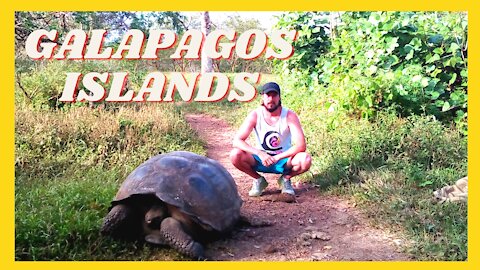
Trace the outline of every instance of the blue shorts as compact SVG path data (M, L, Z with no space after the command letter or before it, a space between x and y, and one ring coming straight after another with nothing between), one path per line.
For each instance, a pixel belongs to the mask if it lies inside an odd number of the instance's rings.
M286 165L289 158L284 158L278 161L278 162L267 167L263 165L261 160L257 155L253 155L254 159L255 159L256 163L253 168L255 171L260 172L268 173L281 174L286 174L290 171L289 168L286 168Z

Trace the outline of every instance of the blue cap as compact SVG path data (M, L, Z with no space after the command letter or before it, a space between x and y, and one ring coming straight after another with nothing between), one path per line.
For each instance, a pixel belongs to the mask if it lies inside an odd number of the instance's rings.
M280 96L280 87L277 83L273 82L269 82L265 84L264 84L260 93L263 94L265 94L274 91L278 93Z

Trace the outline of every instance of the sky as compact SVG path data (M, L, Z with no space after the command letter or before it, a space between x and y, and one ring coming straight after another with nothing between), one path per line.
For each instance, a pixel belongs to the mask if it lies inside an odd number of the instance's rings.
M266 29L271 29L272 26L276 24L277 20L274 17L274 15L278 15L284 12L210 12L211 19L219 18L224 20L230 16L238 14L243 18L250 18L257 19L259 20L261 25Z
M266 30L270 30L272 26L276 24L277 20L273 16L285 13L283 12L246 12L242 11L234 12L227 12L209 11L210 18L213 23L219 23L226 20L229 16L238 15L245 19L258 19L262 27L266 29ZM182 12L187 13L198 16L199 12Z

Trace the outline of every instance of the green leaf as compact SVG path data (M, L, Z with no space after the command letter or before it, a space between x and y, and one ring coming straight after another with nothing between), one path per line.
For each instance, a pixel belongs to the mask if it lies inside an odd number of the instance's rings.
M412 59L414 54L414 50L410 50L410 51L405 58L407 60L408 60Z
M436 100L434 104L436 105L434 106L441 107L442 107L444 103L444 101L440 100Z
M425 181L419 184L420 187L424 187L428 185L432 185L433 183L434 182L430 180L426 180L428 181Z
M395 88L400 96L404 96L408 95L408 92L404 89L403 85L399 84L401 85L396 85Z
M454 43L451 43L449 50L449 52L454 53L459 49L460 49L459 45L458 44L453 42Z
M404 47L404 51L407 53L411 52L410 51L414 50L414 47L412 45L408 44L407 43Z
M399 62L399 60L397 56L395 55L390 55L384 59L383 60L382 58L383 62L382 68L386 70L390 70L392 66L398 64Z
M442 55L444 52L443 48L440 47L433 50L433 52L437 54Z
M413 46L415 50L419 50L420 49L422 44L420 39L415 37L415 38L412 39L409 44L411 44Z
M412 78L412 82L417 82L421 80L422 78L422 76L420 75L416 75Z
M440 93L435 91L434 91L432 92L431 93L431 100L435 100L439 98L438 97L440 96Z
M395 48L399 46L398 43L398 37L396 37L387 42L387 47L386 49L389 54L395 50Z
M451 58L450 59L450 64L453 68L454 67L459 63L461 63L464 61L459 57L453 57Z
M458 91L454 91L456 92L451 93L450 98L451 100L456 102L460 100L460 93L459 95Z
M365 99L368 104L369 107L372 107L373 105L372 97L371 96L367 96Z
M426 86L425 90L430 92L433 91L439 92L441 95L441 92L435 90L435 87L437 83L439 80L435 78L430 78L430 80L427 87Z
M450 80L449 81L448 85L452 85L456 80L457 76L456 72L455 74L454 72Z
M442 112L448 111L451 107L449 102L447 101L445 101L442 107Z
M436 77L438 74L442 72L442 70L438 68L434 70L435 71L431 73L432 77Z
M440 56L437 54L432 55L434 56L428 55L426 59L426 63L432 63L436 61L440 60Z
M429 73L433 71L434 69L435 71L436 66L434 65L430 65L426 68L426 72Z
M307 39L310 39L312 34L312 32L308 30L304 31L306 34Z
M422 87L427 87L429 84L429 79L425 77L423 79L422 77L421 83Z
M391 71L389 71L385 74L385 78L389 80L393 80L395 78L395 74Z

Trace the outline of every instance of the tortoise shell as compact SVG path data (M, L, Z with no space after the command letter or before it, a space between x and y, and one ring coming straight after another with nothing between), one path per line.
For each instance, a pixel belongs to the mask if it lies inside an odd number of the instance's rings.
M175 206L181 211L191 216L193 220L221 232L231 229L240 216L240 209L242 202L233 178L227 170L215 160L186 151L177 151L154 156L137 167L124 181L112 202L112 206L122 203L140 202L143 195L154 195L163 202ZM134 196L137 200L131 200Z

